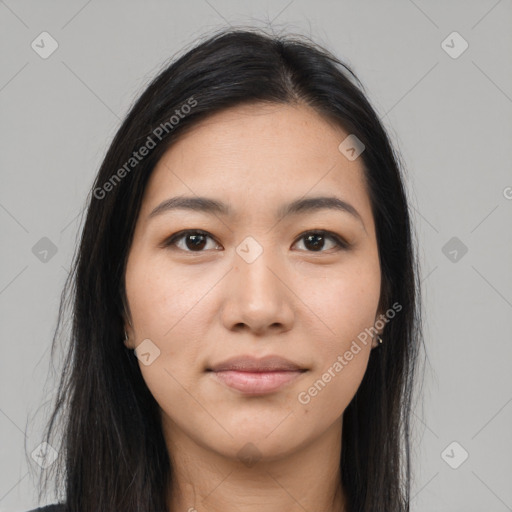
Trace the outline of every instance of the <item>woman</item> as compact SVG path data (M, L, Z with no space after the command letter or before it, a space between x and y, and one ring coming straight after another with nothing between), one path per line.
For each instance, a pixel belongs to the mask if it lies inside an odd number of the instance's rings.
M418 271L406 196L397 155L353 72L327 51L302 37L273 37L256 30L224 30L204 40L163 70L150 84L132 108L110 146L92 189L79 249L66 288L74 293L72 337L56 403L44 438L52 445L59 419L64 433L59 458L50 468L56 472L56 489L65 489L64 504L48 511L291 511L398 512L409 510L410 471L409 442L412 390L422 336Z

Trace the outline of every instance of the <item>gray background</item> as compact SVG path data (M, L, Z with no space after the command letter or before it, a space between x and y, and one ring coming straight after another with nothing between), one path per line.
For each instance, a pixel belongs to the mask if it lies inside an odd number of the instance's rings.
M114 133L130 105L165 61L204 33L227 24L266 26L307 34L354 67L408 168L407 184L414 209L414 220L419 240L424 290L427 357L423 395L415 409L413 512L472 511L500 512L512 509L512 381L510 367L512 352L512 171L512 58L512 1L333 1L277 0L271 1L193 0L189 2L151 1L85 1L37 2L0 0L0 48L1 167L0 214L2 241L0 280L1 335L2 339L0 417L1 446L0 511L24 511L36 505L33 477L25 456L24 442L30 452L39 446L45 401L52 397L53 380L44 388L50 363L49 347L56 322L60 294L72 257L87 192ZM470 44L465 52L453 59L441 44L455 30ZM30 45L46 30L60 46L45 60ZM44 236L51 240L58 250L44 262L32 250ZM451 53L461 50L461 40L447 40ZM464 449L470 457L455 470L450 466L461 462Z

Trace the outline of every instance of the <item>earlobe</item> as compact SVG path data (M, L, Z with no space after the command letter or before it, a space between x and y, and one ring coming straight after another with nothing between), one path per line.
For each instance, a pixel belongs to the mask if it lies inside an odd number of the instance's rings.
M127 349L133 349L130 339L129 331L133 331L133 327L132 322L129 316L126 315L126 307L125 309L125 315L121 315L121 319L123 324L123 329L124 335L123 342Z
M379 334L377 334L377 335L373 337L372 344L372 349L375 348L379 347L383 342L383 340Z
M123 342L127 349L132 349L129 337L125 328L124 333L124 338Z

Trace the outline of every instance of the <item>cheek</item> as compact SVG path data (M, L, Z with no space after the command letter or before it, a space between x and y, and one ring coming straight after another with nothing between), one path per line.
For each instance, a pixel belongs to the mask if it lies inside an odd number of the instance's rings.
M380 296L381 277L379 264L372 258L361 260L354 258L337 270L329 269L324 278L317 280L313 287L311 277L302 279L299 293L304 302L313 313L311 320L315 325L310 326L311 330L318 333L318 338L324 353L337 352L350 346L351 341L370 327L374 325Z
M151 340L154 353L158 355L147 365L139 359L139 367L144 381L158 404L164 410L171 404L180 411L185 405L187 397L183 390L194 385L192 369L196 367L200 349L195 341L197 337L194 333L197 323L194 306L200 298L200 291L196 288L186 293L177 273L165 272L156 265L150 265L147 261L145 265L134 266L132 271L127 270L126 287L135 329L136 345L147 339Z
M337 421L342 415L358 390L366 370L370 348L362 346L358 353L353 355L349 362L342 353L329 358L329 363L312 377L299 391L297 395L298 408L303 412L305 418L315 418L314 424L321 429ZM303 428L307 428L306 423Z
M321 285L310 287L307 293L305 287L301 296L307 297L306 305L316 314L310 316L315 324L309 326L310 332L316 332L317 336L312 336L317 362L311 377L300 390L298 400L306 413L313 412L324 415L327 422L333 421L343 413L355 394L365 374L371 349L372 338L369 329L375 323L380 293L380 266L354 260L352 265L347 265L338 272L331 272L328 278L322 279ZM308 284L306 279L304 286Z
M211 288L215 281L207 276L201 275L198 269L189 268L186 272L181 268L173 268L162 258L153 258L134 255L127 266L126 279L127 294L138 338L144 337L156 339L165 344L171 343L174 334L180 331L185 325L192 329L199 324L190 322L190 319L201 306L200 302L209 288Z
M126 290L132 316L137 345L148 338L157 347L154 352L159 354L148 366L139 361L139 366L144 379L155 399L161 404L169 403L170 398L183 395L183 387L187 388L192 387L204 347L200 347L200 340L205 338L202 334L207 327L207 317L203 307L208 303L202 300L217 280L212 276L201 276L198 269L189 268L187 272L170 268L168 263L142 253L138 254L134 252L128 263L126 273Z

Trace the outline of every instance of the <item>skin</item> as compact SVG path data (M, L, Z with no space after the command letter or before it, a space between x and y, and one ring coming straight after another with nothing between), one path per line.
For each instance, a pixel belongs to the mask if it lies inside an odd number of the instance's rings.
M373 215L363 176L362 158L350 162L337 148L348 133L324 119L308 106L258 104L233 108L213 115L178 140L158 161L146 189L126 267L126 288L129 310L126 345L132 349L148 338L161 352L151 364L139 363L144 380L161 408L162 426L171 460L173 477L168 490L170 511L249 512L345 510L339 471L343 412L357 391L366 370L370 352L378 343L370 339L344 368L307 404L299 403L298 394L309 389L350 347L359 334L375 324L378 315L381 275ZM216 381L206 369L233 356L250 354L259 358L270 354L288 358L308 371L273 394L249 397ZM149 213L164 200L179 195L211 197L231 204L234 216L179 210L169 211L148 220ZM296 199L320 195L336 196L350 203L360 214L362 221L346 212L326 209L294 215L277 222L275 213L280 206ZM338 248L327 235L318 251L307 239L308 230L330 230L351 244L349 249ZM186 235L166 248L162 244L172 235L184 229L207 231L209 235L198 250ZM254 238L264 251L250 264L235 251L248 235ZM251 442L255 463L245 463L238 453Z

